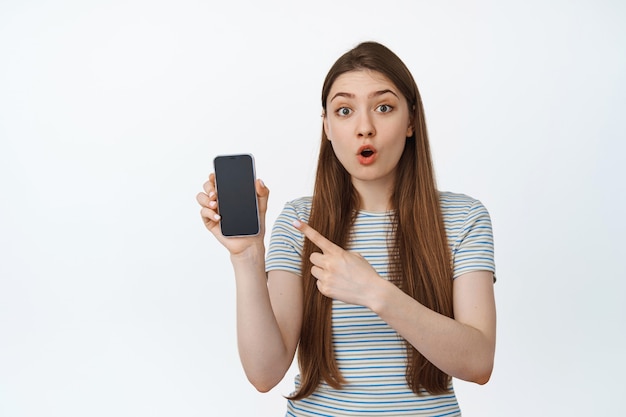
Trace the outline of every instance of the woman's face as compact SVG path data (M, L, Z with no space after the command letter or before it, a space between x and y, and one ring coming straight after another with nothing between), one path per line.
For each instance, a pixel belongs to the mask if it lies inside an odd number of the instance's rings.
M411 136L413 131L408 103L405 98L391 81L381 73L367 70L358 70L342 74L335 80L328 95L324 117L324 129L338 159L351 176L354 186L358 189L364 185L376 183L389 188L393 185L396 167L404 149L406 137Z

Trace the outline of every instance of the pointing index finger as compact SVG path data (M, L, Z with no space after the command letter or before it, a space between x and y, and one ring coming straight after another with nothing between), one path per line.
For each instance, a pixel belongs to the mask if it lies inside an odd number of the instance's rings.
M322 235L317 231L306 223L299 220L295 220L292 225L299 230L310 240L324 252L324 253L332 251L338 246Z

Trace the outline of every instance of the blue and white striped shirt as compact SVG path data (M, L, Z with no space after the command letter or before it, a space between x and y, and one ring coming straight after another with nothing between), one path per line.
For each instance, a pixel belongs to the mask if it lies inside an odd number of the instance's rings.
M339 391L322 382L311 396L301 400L288 402L287 416L441 416L456 416L461 414L451 383L448 393L434 396L425 391L419 397L408 387L405 377L407 358L405 343L398 333L368 308L333 300L332 311L332 326L335 355L340 370L346 382ZM491 222L488 212L480 202L465 195L446 192L440 192L440 199L444 223L453 260L453 278L472 271L483 270L495 272ZM274 224L266 262L266 270L287 270L301 276L301 259L304 239L302 234L292 226L292 221L297 219L308 221L312 198L304 197L287 203ZM388 244L393 226L391 213L378 213L359 211L350 234L347 250L358 252L371 264L381 277L387 279L389 275L389 259ZM299 387L299 375L294 383Z

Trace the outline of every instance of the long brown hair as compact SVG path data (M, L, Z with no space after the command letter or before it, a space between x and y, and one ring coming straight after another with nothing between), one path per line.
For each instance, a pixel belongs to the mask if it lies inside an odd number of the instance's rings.
M341 56L329 70L322 89L322 105L325 113L328 94L337 77L346 72L363 69L376 71L386 76L402 93L412 111L413 135L407 138L404 151L398 163L392 200L395 224L392 240L389 244L391 256L391 278L408 294L427 307L452 318L452 280L451 259L442 217L428 140L423 109L417 85L407 67L391 50L375 42L364 42ZM320 250L306 238L303 251L302 268L304 288L304 313L298 355L301 377L301 389L290 398L296 400L309 396L322 380L335 388L340 388L344 380L335 359L332 339L331 318L332 300L318 292L315 279L311 274L310 254ZM359 197L351 182L350 176L336 157L323 129L309 224L330 240L342 247L346 246L349 232L360 204ZM436 367L406 341L408 357L406 372L407 383L417 395L424 389L434 394L445 392L448 388L450 377Z

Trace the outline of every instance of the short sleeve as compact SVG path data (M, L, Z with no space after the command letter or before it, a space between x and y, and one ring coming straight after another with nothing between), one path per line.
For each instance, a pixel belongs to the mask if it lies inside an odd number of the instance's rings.
M304 237L292 224L294 220L301 220L308 221L310 210L310 198L303 198L286 203L283 209L277 218L273 226L270 241L269 247L266 258L266 272L273 270L285 270L301 276Z
M494 245L491 219L489 213L483 204L477 200L471 199L464 208L464 217L457 230L458 234L454 238L452 245L453 269L453 278L469 272L483 270L492 272L495 277Z

